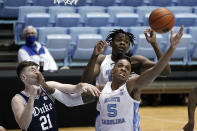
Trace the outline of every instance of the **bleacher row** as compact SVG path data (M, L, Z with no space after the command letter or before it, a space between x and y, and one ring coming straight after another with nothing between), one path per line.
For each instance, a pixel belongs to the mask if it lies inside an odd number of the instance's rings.
M24 26L33 25L38 29L38 41L47 46L47 47L55 59L55 60L59 62L59 66L85 66L87 63L92 53L95 43L101 39L105 39L111 30L121 28L132 33L136 36L135 46L130 48L134 55L142 55L156 61L156 56L151 46L147 43L143 32L145 28L148 28L148 18L152 10L161 6L168 8L175 14L175 25L174 30L177 31L179 27L175 27L183 24L186 28L181 43L174 54L170 64L181 65L190 65L197 64L197 39L195 35L197 32L197 0L78 0L77 5L72 6L61 4L60 5L54 4L54 0L0 0L0 18L17 18L17 22L14 26L14 39L16 44L24 44L24 40L22 38ZM157 40L163 52L165 51L169 44L169 33L164 34L157 34ZM104 53L108 54L112 51L109 46Z

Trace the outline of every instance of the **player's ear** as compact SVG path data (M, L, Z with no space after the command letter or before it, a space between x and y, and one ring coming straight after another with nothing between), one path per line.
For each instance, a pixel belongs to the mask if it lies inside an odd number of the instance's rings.
M26 76L22 73L21 75L20 73L20 77L21 81L25 81L26 80Z

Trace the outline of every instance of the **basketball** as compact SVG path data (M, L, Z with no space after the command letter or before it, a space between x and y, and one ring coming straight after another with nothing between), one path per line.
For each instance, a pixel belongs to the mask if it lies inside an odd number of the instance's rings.
M175 21L174 15L169 9L161 7L162 8L157 8L151 12L150 16L149 17L149 24L150 26L155 32L160 33L165 33L171 30L174 25Z

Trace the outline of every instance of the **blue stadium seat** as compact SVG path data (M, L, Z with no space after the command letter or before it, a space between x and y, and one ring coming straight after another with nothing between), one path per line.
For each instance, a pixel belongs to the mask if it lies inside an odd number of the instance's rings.
M73 55L71 64L68 66L86 66L91 56L96 42L97 42L102 39L102 36L98 34L81 34L77 37L77 41L78 43L75 50Z
M177 13L179 14L175 14L175 26L179 26L184 25L185 27L192 26L196 26L197 22L197 15L192 13Z
M177 0L177 5L184 6L197 6L197 1L195 0Z
M102 26L108 26L109 25L109 21L110 15L107 13L95 12L93 13L87 13L85 16L85 26L97 27Z
M31 0L33 1L33 5L36 6L44 6L48 7L49 6L53 6L54 4L54 0Z
M196 38L197 32L197 26L192 26L194 27L189 27L188 30L189 33L192 37L192 44L197 44L197 36Z
M137 26L138 25L139 15L135 13L117 13L115 16L114 25L117 26L129 27L130 26Z
M57 15L57 14L62 13L76 13L76 11L75 7L69 6L51 6L49 7L48 8L48 13L49 13L51 17L50 18L50 22L53 26L55 23L55 19Z
M175 14L178 13L192 13L192 7L186 6L168 6L165 8L167 8Z
M190 57L188 64L189 65L197 65L197 46L196 45L192 48L194 48L191 53L189 59Z
M30 2L26 0L2 0L0 3L0 17L7 18L17 18L18 16L18 11L20 6L24 6L31 5L31 2Z
M111 6L115 5L115 0L92 0L92 5L97 6L103 6L108 7L106 6Z
M136 12L139 16L139 22L142 26L144 23L145 15L150 13L155 9L159 7L160 6L138 6L140 7L136 7Z
M47 35L52 34L68 34L68 29L67 28L59 27L41 27L39 28L38 29L38 42L42 43L40 44L46 45L46 39Z
M46 46L55 60L58 61L62 62L62 65L60 62L59 66L65 66L63 65L67 66L68 64L68 49L71 38L71 36L66 34L51 34L46 36Z
M174 5L173 0L150 0L150 5L153 6L160 6L165 7L166 6L170 6Z
M156 59L157 57L153 48L150 43L148 43L144 34L139 34L139 38L138 38L139 40L137 44L137 48L134 53L136 55L141 55L146 57L154 61L158 60ZM157 35L157 43L161 43L162 39L162 35L158 34Z
M46 7L38 6L21 6L20 8L19 6L19 11L18 22L20 23L24 23L24 21L26 14L31 13L47 13L47 8Z
M110 20L108 21L112 24L114 24L115 15L118 13L134 13L134 7L128 6L109 6L108 8L107 6L107 11L110 15Z
M190 54L189 49L191 44L192 38L193 37L189 34L184 33L181 39L179 44L176 49L169 63L171 64L169 65L186 65L188 62L189 52ZM172 29L174 30L174 34L176 34L178 32L179 28L177 27ZM170 37L170 33L168 36L168 40ZM170 45L170 43L168 43L168 48Z
M49 24L50 14L46 13L30 13L26 15L25 18L25 26L31 25L35 27L38 27L49 26Z
M80 24L79 19L80 21L80 15L77 13L60 13L56 15L55 26L64 27L72 27L80 25L79 22Z
M101 13L105 13L105 7L99 6L82 6L78 7L78 13L79 13L81 17L80 22L82 25L85 23L85 17L87 13L93 13L97 12Z
M97 34L98 32L97 28L95 27L72 27L69 29L69 33L71 36L72 37L71 42L72 45L76 45L77 43L77 39L78 35L83 34Z
M121 3L121 5L126 6L135 6L133 7L139 6L143 6L144 4L144 0L122 0Z

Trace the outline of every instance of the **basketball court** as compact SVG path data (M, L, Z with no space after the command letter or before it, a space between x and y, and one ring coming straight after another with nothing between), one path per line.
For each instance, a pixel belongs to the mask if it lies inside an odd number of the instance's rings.
M184 131L182 130L183 126L187 123L187 107L185 106L160 106L156 107L142 107L140 108L141 126L141 130L144 131ZM94 131L94 127L73 127L71 128L60 128L59 131ZM197 131L197 128L195 124L195 130L193 131ZM8 130L11 131L20 131L18 130ZM197 119L197 115L195 115L195 119Z

